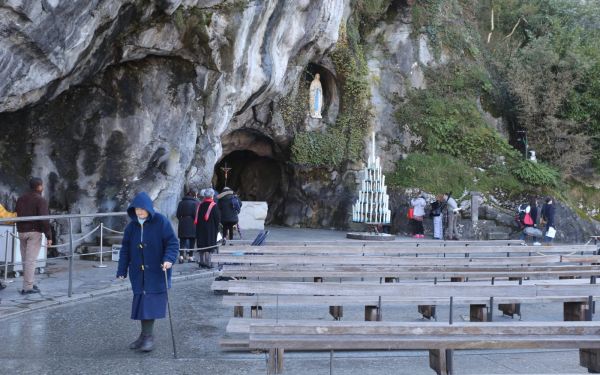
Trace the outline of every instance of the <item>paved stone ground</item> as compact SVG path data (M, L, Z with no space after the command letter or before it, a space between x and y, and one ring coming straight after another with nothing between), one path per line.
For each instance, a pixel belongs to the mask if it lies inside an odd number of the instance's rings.
M138 323L129 319L131 299L128 282L114 282L115 264L110 262L105 269L92 268L95 262L77 261L75 277L73 283L75 294L73 298L66 297L68 263L62 259L49 260L46 274L38 281L43 294L24 297L17 293L21 280L17 280L0 293L0 374L213 374L267 374L264 354L222 352L217 344L232 313L231 308L225 308L220 304L221 297L213 294L209 288L215 273L199 270L195 264L176 265L174 286L171 295L175 332L179 358L173 360L168 320L159 320L156 325L157 347L155 352L144 354L127 350L128 343L137 337L139 330ZM496 351L456 352L455 357L455 369L458 374L493 374L528 373L549 374L586 373L586 369L578 366L578 352L573 350L537 351L509 351ZM332 374L435 374L428 367L428 357L426 351L386 352L335 352ZM287 353L285 359L286 374L330 374L329 353ZM341 232L283 229L275 228L269 238L274 240L286 238L337 239L345 238ZM562 320L562 306L554 305L523 305L523 320ZM295 318L330 319L325 309L307 307L301 311L295 309L280 309L279 318ZM385 320L419 320L415 307L383 308ZM359 308L344 308L344 320L362 320L364 312ZM455 321L468 315L468 307L460 307L455 310ZM438 313L439 319L447 318L448 310L441 306ZM275 309L264 309L264 318L275 317ZM494 311L494 320L509 319Z

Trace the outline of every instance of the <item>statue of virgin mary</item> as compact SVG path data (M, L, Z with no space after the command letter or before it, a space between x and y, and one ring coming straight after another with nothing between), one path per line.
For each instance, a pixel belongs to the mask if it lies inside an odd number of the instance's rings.
M310 85L310 108L309 113L312 118L318 118L318 119L322 118L321 112L323 107L323 93L322 86L320 80L320 75L318 72Z

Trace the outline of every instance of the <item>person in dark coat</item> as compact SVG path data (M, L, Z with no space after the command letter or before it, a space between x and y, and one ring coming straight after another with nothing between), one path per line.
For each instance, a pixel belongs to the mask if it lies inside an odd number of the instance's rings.
M217 196L219 209L221 214L221 223L223 227L223 241L227 239L232 240L233 238L233 227L239 222L238 215L241 209L242 203L230 187L224 187L223 191Z
M217 236L219 229L219 225L221 218L220 212L218 206L213 200L214 192L212 188L202 189L201 196L202 194L203 199L197 210L195 221L196 225L196 247L201 248L214 247L209 249L200 250L199 263L199 268L211 268L210 254L216 251Z
M196 230L194 222L196 211L200 202L196 198L197 194L195 190L190 189L180 202L179 202L176 215L178 219L178 233L181 249L193 249L195 246L196 234ZM182 264L185 260L192 262L194 261L193 254L193 250L189 250L187 251L182 251L179 259Z
M131 220L125 229L120 252L117 274L117 278L122 280L129 275L133 293L131 319L141 321L142 330L138 338L130 344L129 349L139 349L146 352L154 349L153 328L155 319L161 319L166 316L167 302L167 290L171 285L171 267L178 257L179 244L174 231L168 219L164 216L154 211L151 198L144 192L137 194L128 208L127 212ZM168 286L165 278L165 270L168 281Z
M546 244L550 244L554 238L555 233L556 233L554 220L555 216L555 209L552 198L548 197L545 201L545 203L542 207L541 214L542 219L545 223L544 237L544 241ZM555 232L549 237L549 231Z

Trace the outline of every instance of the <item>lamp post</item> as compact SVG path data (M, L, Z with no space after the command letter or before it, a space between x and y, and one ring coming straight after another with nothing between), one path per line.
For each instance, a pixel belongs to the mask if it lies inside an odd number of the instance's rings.
M520 141L523 142L523 143L525 147L525 159L528 159L529 155L527 135L527 131L525 130L519 130L518 129L517 134L521 134L521 137L516 140Z

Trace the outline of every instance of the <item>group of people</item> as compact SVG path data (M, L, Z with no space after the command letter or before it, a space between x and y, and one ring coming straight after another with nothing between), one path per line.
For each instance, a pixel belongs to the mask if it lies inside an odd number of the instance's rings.
M515 218L522 230L521 239L525 241L530 237L534 238L533 245L541 245L538 240L543 237L544 242L548 244L552 242L556 234L555 223L555 209L553 200L550 196L546 198L540 210L538 210L537 199L532 196L527 203L519 206L517 217Z
M167 290L171 284L171 267L179 259L193 261L193 249L198 249L200 267L211 268L210 255L217 247L217 236L220 224L223 228L223 237L233 239L233 227L237 224L242 203L230 188L226 187L216 197L213 188L202 189L199 200L194 190L190 189L178 205L177 214L179 225L177 237L168 218L154 210L151 198L144 191L136 195L127 210L130 221L125 228L119 258L116 276L120 281L129 278L133 293L131 319L141 321L141 331L137 339L130 344L128 348L148 352L154 349L154 320L166 317L168 298ZM21 255L23 262L23 286L19 293L24 294L40 293L40 288L34 283L35 263L42 247L43 235L46 235L47 245L51 246L53 240L49 220L17 221ZM16 213L2 212L3 216L45 216L49 214L47 201L41 196L44 188L41 178L32 178L29 184L31 189L16 200ZM179 255L182 248L185 254ZM0 283L0 289L6 287Z
M433 235L434 239L442 239L459 240L459 235L456 226L459 213L461 209L458 205L455 199L451 197L451 193L445 194L438 194L435 201L431 203L429 214L433 221ZM414 238L425 238L424 231L423 221L426 215L426 208L428 204L423 193L420 190L416 197L411 200L411 211L409 211L409 217L413 235ZM446 235L444 238L444 225L443 221L444 215L447 215L447 228Z
M540 244L537 240L543 238L545 243L550 243L554 238L556 233L555 224L555 208L551 197L546 198L541 210L538 210L537 199L533 196L529 198L528 203L520 205L518 210L519 212L516 220L522 230L521 239L525 240L530 237L536 238L534 245ZM430 204L429 216L433 219L433 239L440 239L459 240L459 235L457 229L457 220L460 216L461 209L458 205L455 199L451 197L451 193L437 195L435 201ZM411 199L409 213L410 224L412 228L412 233L414 238L424 238L424 230L423 221L426 216L426 209L428 204L424 195L420 190L416 197ZM447 230L444 237L444 215L446 215Z
M233 240L234 228L238 223L238 215L241 209L242 203L230 187L225 187L221 193L215 196L215 191L211 188L201 189L199 200L195 189L190 189L179 203L176 215L179 222L178 229L178 235L180 242L181 253L179 257L180 263L194 261L194 251L199 253L198 259L199 267L210 268L210 255L217 247L217 241L220 225L222 229L223 244L228 239Z

